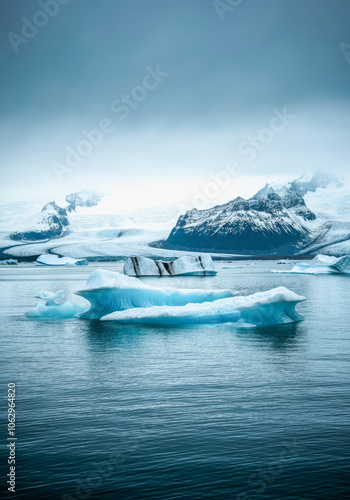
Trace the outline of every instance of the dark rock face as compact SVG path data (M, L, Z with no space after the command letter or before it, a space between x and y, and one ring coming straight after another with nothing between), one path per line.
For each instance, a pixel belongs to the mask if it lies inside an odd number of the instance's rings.
M315 214L309 210L301 196L294 191L284 188L277 193L271 186L267 185L253 197L248 200L238 198L224 205L217 206L210 209L201 211L194 209L181 216L168 238L163 244L164 247L201 251L213 251L235 253L252 255L264 253L270 255L281 253L293 253L315 239L316 235L311 223L316 220Z
M27 222L28 226L27 229L16 231L10 234L10 238L15 241L37 241L55 238L63 235L67 230L69 225L69 221L67 217L67 213L66 209L59 207L54 201L46 204L38 215L31 221Z
M66 200L68 204L67 208L69 212L75 211L77 207L92 207L98 205L102 198L101 194L91 191L80 191L82 192L72 193L66 196Z

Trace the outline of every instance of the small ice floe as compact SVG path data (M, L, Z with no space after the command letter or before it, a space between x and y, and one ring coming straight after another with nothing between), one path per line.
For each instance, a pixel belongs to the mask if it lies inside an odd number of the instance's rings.
M0 265L16 265L18 264L18 260L16 259L9 258L11 259L2 260L0 261Z
M277 273L307 274L346 274L350 273L350 256L348 255L338 258L319 254L311 261L299 263L292 268L291 270L287 271L271 271Z
M172 261L167 261L155 260L141 256L137 257L129 257L124 264L123 273L129 276L139 277L154 276L212 276L217 274L212 259L210 255L201 255L199 256L184 256Z
M224 266L220 269L226 269L224 270L231 269L240 269L244 267L245 266Z
M83 265L87 265L90 263L85 259L75 259L68 257L63 257L58 255L52 254L43 254L38 257L36 261L36 265L57 266L72 266Z
M89 305L73 303L68 300L63 303L65 293L62 289L56 292L40 291L35 297L43 300L45 304L39 303L32 309L27 312L26 315L33 318L70 318L83 313L89 309Z

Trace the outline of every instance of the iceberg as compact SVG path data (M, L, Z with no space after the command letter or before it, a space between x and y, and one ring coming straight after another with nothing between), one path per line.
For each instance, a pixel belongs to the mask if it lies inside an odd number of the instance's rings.
M279 287L268 291L254 294L246 297L241 296L219 299L211 302L191 303L181 306L165 306L139 307L111 313L102 317L101 321L116 321L120 323L136 323L158 325L169 325L211 323L234 323L240 327L259 327L277 324L281 324L299 321L301 318L295 310L295 306L306 299L283 287Z
M39 292L36 297L44 300L46 304L38 304L26 314L30 318L71 318L75 317L113 321L121 323L133 323L157 325L168 325L208 323L233 323L240 327L255 327L295 322L301 319L295 309L296 305L306 299L285 288L281 287L247 296L236 296L232 290L208 290L160 288L147 285L136 278L113 272L99 269L93 272L88 279L84 288L74 293L86 299L90 304L78 304L68 301L60 303L64 298L64 290L54 292L44 291Z
M89 309L89 305L73 303L68 300L62 303L56 302L64 299L64 290L60 290L56 292L41 291L34 297L44 300L46 304L39 303L32 309L26 313L26 317L37 318L71 318L83 313Z
M18 260L16 259L9 258L11 259L2 260L0 261L0 265L16 265L18 264Z
M346 255L339 258L320 254L315 257L312 261L303 263L299 263L292 268L291 270L287 271L272 271L278 273L313 274L346 274L350 273L350 255Z
M75 259L68 257L63 257L58 255L52 254L43 254L38 257L36 261L36 265L57 266L62 266L85 265L89 265L88 261L85 259Z
M234 291L228 289L218 290L182 289L168 288L160 288L147 285L135 277L131 277L120 273L100 269L93 272L88 279L84 288L74 293L83 297L90 302L92 308L81 317L98 319L113 312L129 309L142 308L149 308L153 306L183 306L189 303L196 303L211 302L221 299L234 296Z
M135 257L129 257L124 264L123 273L129 276L139 277L150 276L184 276L188 275L195 276L213 276L217 274L214 268L213 262L210 255L201 255L199 256L184 256L172 261L167 261L155 260L141 256Z
M42 291L41 291L34 297L40 299L45 300L45 304L48 306L52 306L57 304L57 302L56 301L64 299L65 294L64 290L60 290L56 292Z

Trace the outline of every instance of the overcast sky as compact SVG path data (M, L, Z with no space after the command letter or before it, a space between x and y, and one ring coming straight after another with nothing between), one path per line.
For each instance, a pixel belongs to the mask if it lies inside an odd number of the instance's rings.
M348 171L350 147L350 2L345 0L97 0L2 0L0 4L1 53L1 180L0 195L5 202L48 193L48 197L92 187L116 191L125 206L135 198L147 204L193 198L219 177L223 187L216 197L219 201L254 193L265 181L298 176L309 170L318 169L344 174Z

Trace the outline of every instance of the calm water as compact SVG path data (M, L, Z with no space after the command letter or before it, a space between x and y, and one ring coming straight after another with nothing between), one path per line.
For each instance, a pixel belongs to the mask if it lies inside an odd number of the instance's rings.
M62 320L29 320L23 314L36 303L35 294L42 290L77 290L96 267L120 270L117 263L62 269L39 268L29 264L0 269L1 329L0 345L1 399L6 406L7 382L16 382L17 452L17 494L7 494L6 411L1 411L1 448L2 498L71 499L97 498L130 500L201 499L350 499L349 476L350 276L304 276L271 274L269 270L283 267L273 262L259 262L252 266L244 262L241 269L224 269L214 278L178 278L146 279L149 284L187 288L231 288L246 294L283 285L308 298L298 309L306 319L300 324L260 329L237 330L231 325L176 327L119 326L113 323L74 319Z

